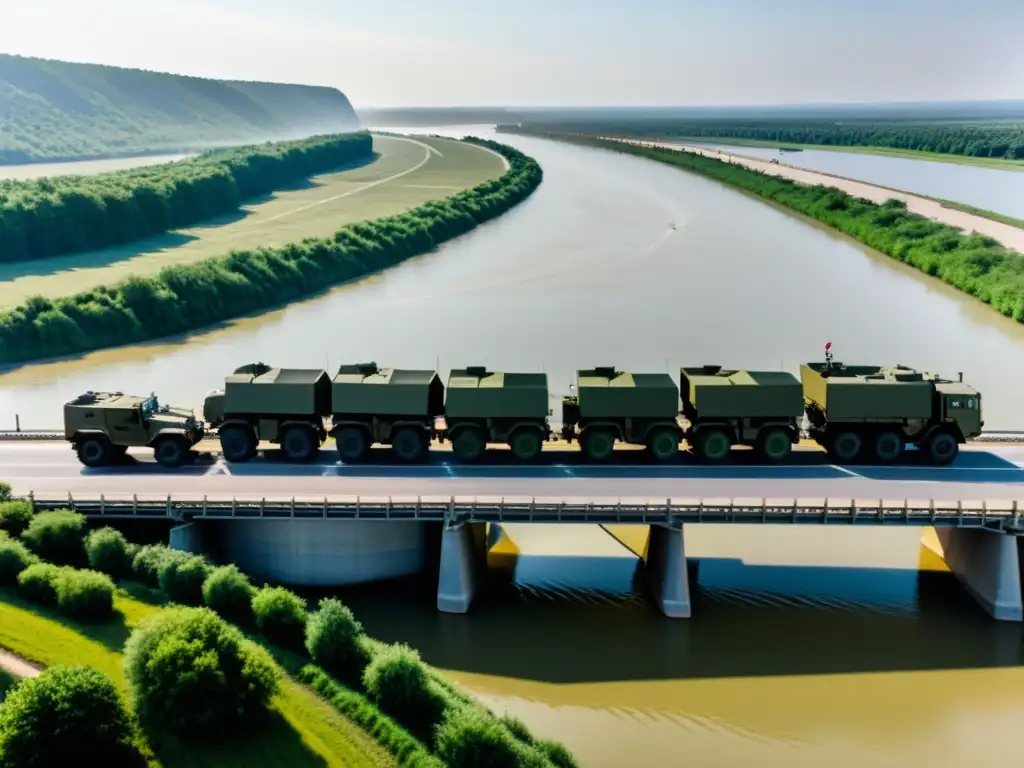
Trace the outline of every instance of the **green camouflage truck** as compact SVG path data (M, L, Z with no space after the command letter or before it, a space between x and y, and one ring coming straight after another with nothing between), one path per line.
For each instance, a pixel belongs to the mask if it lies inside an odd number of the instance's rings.
M451 441L454 454L461 460L472 461L481 457L488 443L503 443L509 445L514 456L521 461L531 460L541 452L543 442L550 437L547 375L543 373L512 373L488 371L484 366L452 370L448 380L445 408L445 426L441 436Z
M612 367L599 367L594 369L577 371L576 391L562 400L562 436L568 441L578 439L584 453L593 460L605 460L612 455L616 441L646 446L651 455L660 460L669 459L677 455L683 432L678 422L679 406L679 390L668 373L632 373L620 371Z
M901 463L908 443L920 449L926 461L936 465L948 465L958 456L959 445L979 435L983 425L980 392L959 381L954 381L907 367L851 366L832 362L830 357L823 363L807 363L800 366L806 415L810 424L810 436L826 449L836 462L849 463L864 460L886 464Z
M316 457L326 436L324 420L331 412L331 378L323 369L296 369L272 367L263 363L255 363L240 367L226 377L224 389L209 393L204 400L204 418L210 426L217 429L224 458L230 462L244 462L256 456L260 442L278 444L289 461L309 461Z
M373 444L389 445L397 458L408 463L423 459L436 432L435 420L444 414L444 386L436 371L387 368L379 368L375 362L340 366L332 384L332 430L340 460L352 463L364 458Z
M192 410L161 405L154 394L147 397L133 396L118 392L109 393L89 391L64 404L64 425L65 437L72 445L81 463L89 467L101 467L123 457L129 447L153 447L155 459L164 467L180 467L194 457L193 447L205 437L205 428L202 422L196 419Z
M727 458L733 445L753 446L761 459L776 462L785 459L800 438L800 421L805 413L801 382L791 373L776 371L724 370L720 365L680 368L680 392L683 414L689 423L684 436L697 456L705 461L721 461Z

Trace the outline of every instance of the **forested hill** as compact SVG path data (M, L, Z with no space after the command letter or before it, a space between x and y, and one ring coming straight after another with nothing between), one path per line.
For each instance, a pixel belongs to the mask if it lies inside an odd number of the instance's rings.
M253 82L223 81L99 65L65 62L0 54L0 164L102 157L151 152L189 150L275 139L299 138L319 133L339 133L360 128L360 123L346 95L331 87Z

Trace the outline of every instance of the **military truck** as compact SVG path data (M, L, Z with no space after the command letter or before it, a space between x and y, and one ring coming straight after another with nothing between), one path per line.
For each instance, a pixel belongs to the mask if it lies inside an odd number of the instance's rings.
M535 458L541 452L543 444L550 436L547 376L543 373L513 373L489 371L483 365L450 371L446 395L444 427L440 436L451 441L454 455L464 461L474 461L482 456L488 443L507 443L518 460L527 461Z
M382 369L374 362L340 366L332 384L332 431L340 459L349 463L364 459L373 443L390 445L394 455L402 461L413 462L423 458L436 431L436 419L444 414L444 386L436 371L387 368Z
M181 466L194 457L193 447L205 437L204 424L195 418L193 411L161 405L154 393L147 397L127 395L121 392L97 392L89 391L64 404L64 423L65 437L72 445L81 463L89 467L105 466L124 456L129 447L153 447L155 459L163 466L173 468Z
M777 463L789 456L793 445L800 440L800 421L805 413L801 382L790 373L773 371L728 370L717 365L680 368L680 392L683 414L688 422L685 437L697 456L706 461L721 461L727 458L733 445L739 444L756 448L759 458Z
M204 418L210 426L217 429L224 458L230 462L244 462L256 456L260 441L278 444L288 460L302 462L314 459L326 437L324 420L331 412L331 378L323 369L296 369L273 367L261 362L240 367L226 377L224 389L208 393L204 402Z
M606 460L612 455L616 441L645 445L651 455L660 460L669 459L677 455L683 432L678 422L679 404L679 391L668 373L627 373L608 366L578 371L575 391L562 400L562 437L568 441L578 439L584 454L593 460Z
M838 463L852 463L862 459L887 465L904 461L906 445L910 444L920 449L926 461L936 465L949 465L958 455L959 445L979 435L983 426L980 393L960 381L954 381L907 367L849 366L833 361L827 352L826 362L801 364L801 378L810 434Z

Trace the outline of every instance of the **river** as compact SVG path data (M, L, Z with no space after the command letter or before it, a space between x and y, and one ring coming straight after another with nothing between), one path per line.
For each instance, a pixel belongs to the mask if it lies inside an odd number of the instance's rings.
M508 526L510 538L491 553L493 583L468 616L439 615L429 579L342 592L373 636L408 642L494 707L521 717L538 733L563 740L586 766L906 766L1018 765L1018 727L1024 713L1021 626L990 621L911 530L691 526L686 530L688 553L695 560L692 620L666 620L651 607L638 587L636 554L599 527ZM59 426L61 402L85 389L156 390L164 400L197 405L229 369L255 359L303 367L370 359L401 366L486 366L548 371L553 390L564 393L575 367L610 364L654 371L706 363L789 368L821 355L823 342L832 340L838 359L854 362L898 362L963 374L985 393L986 422L993 428L1024 429L1019 382L1024 380L1024 330L985 307L881 255L754 199L667 166L611 152L502 135L542 163L546 180L531 198L495 222L431 254L297 305L180 339L90 354L76 360L19 367L0 378L0 420L20 412L24 427Z

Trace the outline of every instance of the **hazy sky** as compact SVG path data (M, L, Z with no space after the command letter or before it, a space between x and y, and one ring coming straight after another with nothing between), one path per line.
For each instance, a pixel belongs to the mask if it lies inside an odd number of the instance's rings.
M102 63L221 78L302 82L340 87L357 107L463 105L735 104L1024 97L1024 0L585 0L30 0L0 0L0 52Z

